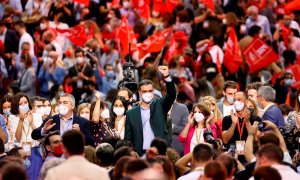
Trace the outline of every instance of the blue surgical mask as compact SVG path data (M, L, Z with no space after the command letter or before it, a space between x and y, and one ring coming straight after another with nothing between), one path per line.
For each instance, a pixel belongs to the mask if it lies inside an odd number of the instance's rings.
M3 109L3 113L6 115L10 115L11 114L10 109L11 108L5 108L7 109Z
M59 98L61 96L65 93L63 91L59 91L57 95L58 95Z
M23 163L23 167L26 169L28 169L31 165L31 163L29 159L25 159Z
M27 104L23 104L25 105L20 105L19 107L19 111L26 112L30 111L29 110L29 105Z
M116 75L113 71L107 71L106 74L107 79L115 79Z

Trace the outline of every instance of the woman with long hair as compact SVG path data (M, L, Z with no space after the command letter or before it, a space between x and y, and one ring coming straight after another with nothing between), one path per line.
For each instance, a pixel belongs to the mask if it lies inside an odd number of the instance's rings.
M188 153L193 151L194 147L198 144L205 142L204 134L208 133L212 133L212 134L215 140L217 137L217 128L215 124L214 122L213 124L213 116L211 116L211 113L209 109L205 104L201 103L200 104L196 104L193 108L191 113L188 118L188 122L178 138L180 142L185 143L184 154L184 155Z
M114 128L114 129L119 136L122 140L124 139L125 129L125 125L127 108L127 104L125 98L120 96L118 96L113 100L112 104L111 113L111 122Z

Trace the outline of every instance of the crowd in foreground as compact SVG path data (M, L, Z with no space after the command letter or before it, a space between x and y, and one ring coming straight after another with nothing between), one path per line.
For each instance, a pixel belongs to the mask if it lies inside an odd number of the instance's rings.
M87 4L77 0L12 0L2 0L0 5L0 175L4 180L83 179L137 179L178 180L211 179L215 180L236 179L292 180L300 178L300 154L299 150L300 124L300 67L300 40L299 13L296 0L248 0L208 1L204 0L128 1L92 0ZM257 48L259 42L261 47L251 55L248 50ZM265 59L265 48L272 54ZM293 1L295 10L290 8Z

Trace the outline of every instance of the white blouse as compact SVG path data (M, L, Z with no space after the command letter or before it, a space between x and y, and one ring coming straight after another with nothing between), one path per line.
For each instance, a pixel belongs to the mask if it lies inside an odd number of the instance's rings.
M125 130L125 118L126 120L125 116L117 122L115 123L119 123L117 125L118 129L117 127L116 131L118 134L121 140L125 139L124 138Z
M9 139L10 142L14 142L14 144L18 146L22 146L22 143L25 142L31 142L32 147L33 147L37 146L39 142L31 138L31 134L33 130L26 116L25 120L24 118L22 132L22 137L21 141L17 141L15 135L18 125L20 119L18 115L10 115L8 119ZM42 116L40 114L34 113L33 114L33 122L36 128L40 127L43 122Z
M196 128L194 132L193 136L191 140L190 147L190 152L193 152L193 150L195 147L197 145L204 142L204 136L203 138L204 128L198 129L200 128Z

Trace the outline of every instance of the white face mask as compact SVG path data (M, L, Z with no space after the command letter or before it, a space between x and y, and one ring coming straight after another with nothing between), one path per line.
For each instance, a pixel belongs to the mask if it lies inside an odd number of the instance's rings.
M234 98L232 97L226 97L227 102L231 105L234 103Z
M63 115L63 116L67 114L69 110L68 107L67 107L64 105L59 105L58 108L59 114Z
M298 100L300 103L300 96L298 96Z
M45 113L45 108L43 107L39 108L37 108L36 111L36 113L41 115L42 117Z
M25 112L25 113L29 111L29 105L27 104L23 104L25 105L20 105L19 108L20 113L21 112Z
M151 102L153 98L153 94L148 92L149 93L146 93L142 94L142 98L144 102L149 103Z
M84 58L82 57L77 57L76 60L77 63L83 63L84 62Z
M80 116L88 120L90 120L90 114L88 113L82 113L84 114L80 114Z
M194 112L194 118L197 123L202 122L204 119L205 118L203 114L201 113L196 112L195 114Z
M43 30L45 30L47 28L46 24L42 23L40 25L40 29Z
M102 109L101 115L100 115L102 119L109 119L110 117L109 110L108 109L104 109L103 111Z
M239 112L239 111L243 110L244 106L244 103L239 101L235 101L234 104L234 106L237 112Z
M51 111L51 107L48 106L44 108L44 114L48 116L50 115Z
M10 110L12 109L8 108L5 108L7 109L3 109L3 114L7 115L7 116L11 114Z
M123 107L115 107L114 106L113 111L117 116L122 116L124 114L125 110L125 108Z

